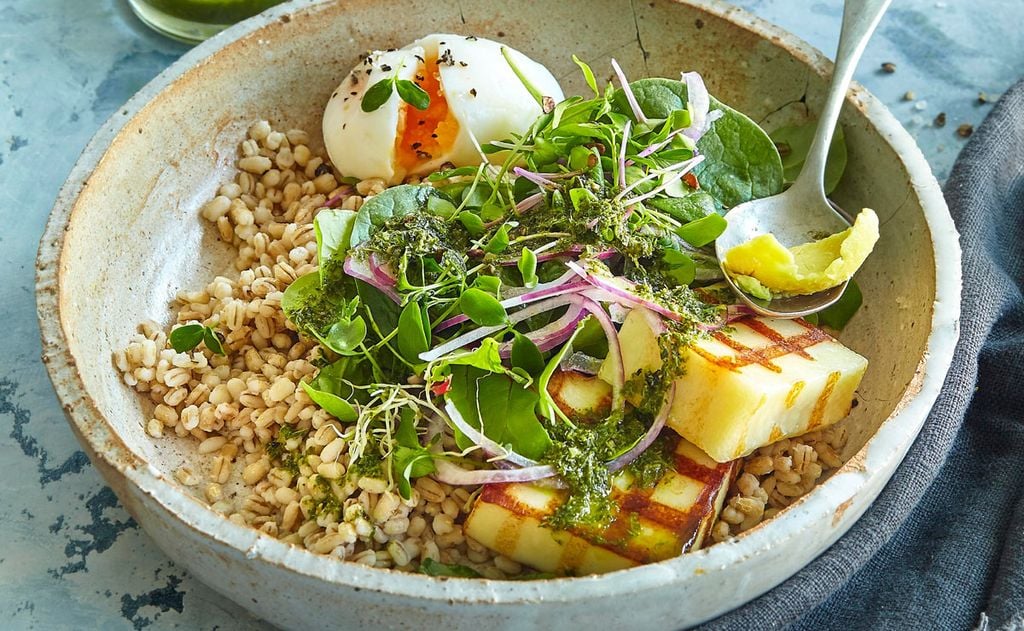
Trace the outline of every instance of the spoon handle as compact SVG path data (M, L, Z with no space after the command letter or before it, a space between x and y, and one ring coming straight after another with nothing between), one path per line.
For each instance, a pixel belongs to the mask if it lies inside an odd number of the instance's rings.
M888 6L892 0L845 0L842 24L834 69L827 98L820 114L816 131L804 165L792 188L801 188L807 193L813 192L824 198L824 177L827 155L839 115L846 96L849 84L867 43Z

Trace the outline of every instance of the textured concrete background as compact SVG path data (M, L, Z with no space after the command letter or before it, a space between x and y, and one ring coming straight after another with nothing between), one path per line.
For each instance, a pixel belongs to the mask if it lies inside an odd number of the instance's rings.
M263 625L209 590L164 556L126 513L87 461L68 427L41 364L33 289L35 251L54 197L82 148L102 122L137 90L187 49L145 29L122 0L0 0L0 309L0 512L6 517L4 542L0 547L0 619L8 629L128 629L132 628L259 629ZM944 180L964 140L955 131L960 124L978 124L991 106L977 102L979 91L993 99L1024 74L1024 3L1020 0L895 0L864 58L857 78L879 97L916 138L940 180ZM831 55L838 35L841 1L741 0L737 4L779 24ZM892 75L879 70L884 61L897 65ZM948 122L940 128L932 121L943 111ZM909 90L915 100L903 100Z

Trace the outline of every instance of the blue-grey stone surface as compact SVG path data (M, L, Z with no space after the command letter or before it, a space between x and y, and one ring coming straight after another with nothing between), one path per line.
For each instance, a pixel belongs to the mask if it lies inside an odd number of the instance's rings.
M33 290L36 247L56 193L82 148L104 120L135 92L188 48L149 31L135 18L123 0L0 0L0 332L0 513L4 514L5 532L0 557L0 623L7 629L129 629L133 628L258 629L263 625L208 589L167 558L135 524L89 464L64 419L41 363ZM1024 3L1020 0L896 0L868 49L856 78L882 99L917 140L940 180L944 180L964 140L955 133L960 124L978 124L991 106L978 101L979 91L994 99L1024 73ZM840 1L742 0L737 4L785 27L830 54L835 48L841 10ZM937 128L932 120L945 111L947 124ZM896 64L895 73L879 70L883 61Z

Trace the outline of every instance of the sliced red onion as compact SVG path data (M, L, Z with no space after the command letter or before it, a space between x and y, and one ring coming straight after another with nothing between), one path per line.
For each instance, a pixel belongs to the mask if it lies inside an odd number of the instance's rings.
M707 118L710 107L710 98L702 77L696 72L682 73L682 79L687 87L688 108L691 116L691 124L683 132L694 141L698 141L708 128Z
M485 435L466 421L452 401L446 401L445 410L453 424L471 441L482 449L490 456L501 456L503 460L513 463L522 467L537 466L538 462L505 448Z
M532 209L540 204L545 198L545 194L542 192L537 192L525 198L516 204L515 211L518 214L522 214Z
M446 342L426 352L420 354L419 357L422 361L431 362L451 352L462 348L476 341L529 318L566 304L576 303L584 299L574 294L566 294L553 297L530 305L510 315L508 324L489 326L481 326Z
M460 467L440 458L434 458L435 471L431 476L438 481L448 484L462 486L471 486L495 483L530 482L539 480L557 475L555 469L549 465L540 465L522 468L510 469L491 469L469 470Z
M524 335L536 345L541 352L546 352L558 346L570 337L579 321L584 317L582 307L578 304L572 306L566 313L557 320ZM512 344L507 342L500 347L499 354L504 359L510 358Z
M618 333L612 321L601 305L588 298L578 297L583 301L582 306L595 317L603 329L608 341L608 360L612 362L613 369L612 396L612 409L617 412L623 410L625 404L622 391L625 382L624 367Z
M546 287L542 289L536 287L528 292L504 300L500 303L506 310L559 295L578 292L588 287L588 283L578 283L563 283L559 285ZM447 319L437 325L433 331L438 332L470 320L464 313Z
M624 454L608 463L608 471L613 472L618 471L631 463L652 445L665 425L672 407L676 387L674 382L669 388L664 402L657 416L651 426L639 442Z
M397 283L395 276L388 266L379 262L374 253L370 253L367 259L368 265L375 278L381 283L393 286Z
M342 203L346 196L350 195L354 189L350 186L346 186L340 190L338 194L326 201L323 207L332 208L337 208Z
M631 289L635 286L632 282L620 277L609 278L589 273L574 261L566 261L567 266L604 293L583 292L583 295L592 300L598 300L604 302L616 302L634 307L642 307L678 322L684 320L681 315L656 302L636 295ZM711 331L720 329L723 324L713 325L695 323L695 327L702 330ZM624 283L626 288L615 283Z
M374 287L383 293L396 303L401 303L401 297L394 288L394 279L382 274L380 275L374 273L374 267L369 265L366 261L359 260L359 257L352 255L347 257L343 266L345 273Z
M639 123L648 124L649 122L639 105L637 100L621 68L615 59L611 58L611 64L616 75L621 85L621 87L633 113L635 118Z
M645 320L650 330L657 336L666 332L667 328L662 317L653 311L646 309L639 310L639 312Z

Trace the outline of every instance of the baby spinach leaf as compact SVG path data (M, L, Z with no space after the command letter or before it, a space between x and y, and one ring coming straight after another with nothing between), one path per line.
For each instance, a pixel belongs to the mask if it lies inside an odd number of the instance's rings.
M432 196L427 199L427 211L431 214L435 216L447 219L453 216L457 210L455 205L450 201L441 197Z
M380 108L391 97L394 87L393 82L389 79L385 79L371 86L364 94L361 103L361 108L363 112L372 112Z
M479 429L489 438L529 458L539 458L551 445L551 439L539 421L534 410L538 397L536 393L504 374L488 373L474 367L453 366L451 386L446 394L469 424Z
M770 137L779 149L783 167L784 179L787 184L792 183L803 168L817 125L817 121L811 121L801 125L783 127L771 132ZM842 126L837 125L830 146L826 161L824 186L826 195L832 193L839 184L847 163L847 150Z
M299 383L311 400L340 421L345 422L350 422L354 421L358 418L358 414L353 406L345 400L334 394L316 389L309 383L304 381Z
M421 573L437 577L479 578L482 576L479 573L471 568L463 565L453 564L444 564L434 560L429 557L425 557L422 561L419 568Z
M807 318L807 320L820 325L827 326L838 331L842 330L859 309L863 301L863 295L857 283L851 279L845 291L837 302L825 309Z
M494 296L478 288L468 288L460 298L460 307L463 313L475 323L481 326L495 326L507 322L507 314L505 309Z
M537 376L543 371L545 366L542 353L534 342L524 335L518 332L514 332L514 339L512 343L510 360L513 367L520 368L532 376Z
M401 311L399 306L384 294L372 286L362 281L356 281L357 291L361 302L369 314L372 321L385 335L394 330L398 325L398 321Z
M375 230L381 227L390 219L423 212L427 209L428 201L431 197L444 197L441 192L429 186L421 185L400 185L385 190L369 199L360 207L353 225L350 242L350 246L356 246L368 240Z
M691 221L676 229L675 233L686 242L695 247L702 247L712 242L722 234L727 226L727 220L715 212L702 218Z
M395 431L394 437L398 445L410 448L421 447L416 429L416 416L414 411L407 407L401 410L399 423Z
M662 261L666 275L679 285L688 285L694 281L696 270L696 266L692 258L683 252L671 249L665 249L662 254Z
M725 112L723 116L714 122L711 129L701 137L697 144L698 150L708 158L695 168L694 172L701 187L728 208L750 200L774 195L782 191L783 179L782 163L777 149L768 136L756 123L741 113L719 102L711 97L711 109Z
M704 191L694 191L684 196L676 198L670 197L656 197L646 201L646 205L661 211L681 222L690 222L716 212L716 206L714 198Z
M352 232L357 213L350 210L323 209L317 214L314 223L317 244L318 260L320 267L320 276L322 282L326 262L330 260L337 254L343 256L348 251Z
M667 120L674 111L687 109L687 90L684 82L661 78L649 78L636 81L630 83L630 87L644 115L650 119ZM632 110L627 100L624 92L620 89L614 94L614 102L617 113L631 114Z
M289 285L282 296L281 305L284 312L294 322L293 316L301 306L305 304L309 298L321 292L321 279L319 273L313 272L304 275L298 278Z
M342 356L341 358L321 368L316 375L310 382L310 386L315 390L334 395L346 400L364 402L368 399L368 393L364 390L353 388L351 384L365 384L371 382L372 376L368 360L361 356Z
M524 286L528 288L532 288L537 285L538 279L536 271L538 262L535 253L528 248L523 247L520 259L517 265L523 279Z
M181 353L191 351L200 344L203 340L206 327L200 324L188 324L174 329L169 336L169 341L176 352Z
M420 303L410 301L401 311L398 321L397 343L399 350L404 358L411 363L418 363L420 354L430 349L430 336L429 321L426 316L424 308Z
M430 102L430 98L427 92L414 82L403 79L396 80L396 88L400 98L405 102L419 110L426 110L429 106Z

